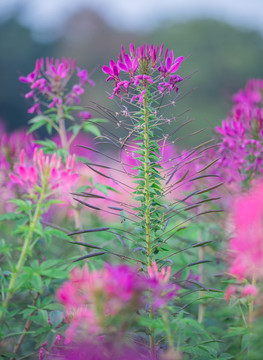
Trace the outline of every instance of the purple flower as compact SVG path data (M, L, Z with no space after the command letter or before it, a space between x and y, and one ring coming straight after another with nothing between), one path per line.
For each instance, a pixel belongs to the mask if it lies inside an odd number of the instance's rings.
M263 88L263 81L260 79L252 79L247 82L244 90L240 90L237 94L233 96L234 103L230 115L222 122L221 126L215 128L220 137L218 153L220 156L219 165L228 183L234 182L239 183L249 181L253 178L260 177L263 172L263 110L262 106L263 100L262 92Z
M86 69L82 69L82 70L79 68L77 68L77 74L76 74L80 79L80 85L83 85L88 82L89 83L91 84L89 85L95 86L95 84L88 76L88 71Z
M108 81L112 80L119 81L119 78L120 70L116 63L112 60L110 60L109 67L104 65L103 67L102 65L102 71L110 76L105 80Z
M74 85L73 88L73 92L77 95L82 95L84 93L84 89L80 86L78 85Z
M62 103L62 99L59 97L54 97L52 101L48 106L48 108L51 108L56 106L57 105L61 105Z
M175 74L184 59L182 56L174 59L173 51L166 50L162 60L161 59L163 52L164 45L162 44L159 50L159 46L144 44L136 49L133 44L130 44L130 54L125 53L123 45L117 62L110 60L109 66L102 66L102 71L108 75L106 81L111 81L112 79L115 83L113 92L110 98L116 96L122 99L126 99L131 98L131 102L137 99L140 105L143 101L141 93L152 85L156 84L160 94L173 92L173 90L178 91L177 83L183 80L181 77Z
M90 119L92 116L93 115L89 112L85 111L82 111L78 113L78 117L86 120Z
M35 103L31 108L29 108L27 112L31 114L33 114L35 112L38 114L42 113L40 111L40 105L39 103Z
M69 106L73 103L79 104L80 100L79 96L83 94L88 83L94 87L94 82L89 79L87 70L78 68L76 69L76 61L74 60L64 58L60 59L46 58L44 62L43 58L41 59L37 59L34 71L25 77L19 77L19 80L30 85L30 91L26 93L25 98L33 99L34 103L27 112L32 113L36 112L39 114L41 113L40 104L44 104L49 103L48 108L58 107L64 104ZM78 79L78 83L73 85L72 91L67 91L67 85L75 71Z

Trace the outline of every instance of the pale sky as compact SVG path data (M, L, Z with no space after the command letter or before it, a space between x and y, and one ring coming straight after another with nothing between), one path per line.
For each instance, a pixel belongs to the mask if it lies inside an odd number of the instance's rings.
M153 29L160 23L170 20L182 21L195 18L208 17L225 21L231 24L259 31L263 35L263 0L159 0L161 1L153 0L0 0L0 19L6 19L17 11L20 22L30 27L36 34L47 31L58 35L63 29L63 24L68 17L75 12L84 8L88 8L97 11L108 23L117 28L134 31L145 31Z

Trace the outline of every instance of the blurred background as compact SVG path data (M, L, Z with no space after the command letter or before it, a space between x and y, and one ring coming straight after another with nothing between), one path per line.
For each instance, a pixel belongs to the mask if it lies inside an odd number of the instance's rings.
M195 119L195 128L206 127L210 133L216 124L225 118L230 107L232 94L244 86L248 78L263 77L263 0L186 0L182 1L176 0L47 0L0 0L0 118L6 125L8 132L25 126L31 115L27 113L28 105L23 97L26 87L18 81L18 76L27 74L33 70L36 58L51 56L59 58L63 56L76 58L78 66L88 69L97 85L91 89L82 104L89 104L90 99L109 107L112 106L108 98L105 76L100 70L100 66L108 63L111 58L116 59L122 43L127 48L130 42L140 45L144 43L164 44L175 51L175 55L188 57L178 73L182 76L192 75L184 85L182 91L186 93L190 92L178 105L177 113L190 109L186 116Z

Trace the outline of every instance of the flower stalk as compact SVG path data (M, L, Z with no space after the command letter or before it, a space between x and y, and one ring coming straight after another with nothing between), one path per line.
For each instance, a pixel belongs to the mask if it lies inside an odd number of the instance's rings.
M26 260L36 226L41 216L41 210L45 199L48 185L46 178L42 185L40 196L38 200L34 214L30 222L29 226L29 230L24 242L22 250L20 256L16 265L12 273L6 296L3 302L2 306L3 310L0 313L0 323L4 317L4 313L8 306L9 302L15 293L16 292L15 285L18 276Z
M150 193L149 189L150 185L150 170L149 163L150 165L149 154L149 123L147 107L147 96L145 93L144 98L144 186L145 204L146 208L145 213L145 230L146 242L147 258L147 262L148 266L152 266L151 255L152 250L151 243L151 235L150 212Z

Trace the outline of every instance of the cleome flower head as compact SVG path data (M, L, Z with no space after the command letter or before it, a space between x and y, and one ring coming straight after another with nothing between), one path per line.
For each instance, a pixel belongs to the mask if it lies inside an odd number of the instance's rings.
M12 182L20 186L29 193L33 192L36 185L41 186L46 186L51 194L54 190L63 186L63 190L68 189L78 180L78 174L74 172L75 159L75 155L68 157L65 165L62 165L61 158L54 154L51 156L45 156L42 149L39 150L35 148L32 162L25 161L24 150L21 150L19 163L15 163L14 170L10 175L10 178Z
M65 307L69 322L69 327L66 335L71 341L84 334L97 335L102 332L106 333L112 330L118 323L118 327L124 329L127 324L134 320L136 312L141 309L145 309L149 299L153 300L153 305L156 310L168 303L175 294L175 290L173 285L168 284L170 269L163 269L159 272L156 264L149 268L149 275L148 277L140 273L137 268L122 264L116 266L107 263L104 268L100 270L90 271L87 265L82 268L74 268L70 274L69 281L64 283L57 293L57 298Z
M144 293L147 288L148 280L144 277L140 276L137 269L126 265L121 265L115 266L107 264L102 270L90 271L87 265L82 268L74 268L70 274L70 280L64 283L57 293L57 298L65 307L67 315L69 319L69 327L66 335L71 341L79 334L83 334L87 333L95 335L107 330L115 317L120 316L121 322L126 323L128 319L133 318L135 311L142 306L145 300Z
M27 84L31 89L25 94L25 98L33 100L33 105L28 109L28 113L34 113L41 114L41 104L46 103L48 108L58 107L58 108L64 104L66 105L79 104L80 100L80 96L84 93L85 88L88 83L93 86L94 82L89 78L87 70L76 67L76 60L68 59L64 58L60 59L46 58L45 61L43 58L37 59L34 70L26 76L20 76L19 79L22 82ZM74 74L77 78L76 83L68 89L68 85Z
M263 79L249 79L244 89L238 91L233 97L233 106L229 115L226 119L222 121L222 125L215 128L220 138L218 155L221 157L218 164L223 170L224 176L228 183L234 182L241 183L249 183L252 178L261 178L263 171L263 107Z
M130 44L129 53L126 53L124 47L122 46L117 62L110 60L109 66L102 66L102 71L109 76L105 81L114 81L115 84L113 92L110 98L116 96L122 98L128 98L131 93L131 102L137 99L140 104L143 100L143 96L146 90L156 85L159 94L169 93L173 91L177 92L178 90L177 83L184 80L176 73L185 57L181 56L175 59L172 49L170 52L167 48L164 52L164 45L162 44L160 48L157 46L145 44L137 48L134 47L134 44Z
M153 309L157 310L160 308L164 307L171 301L176 297L178 288L176 285L169 283L170 276L171 272L171 267L169 266L166 268L163 267L160 272L156 263L157 262L153 262L152 266L148 266L148 274L151 281L152 305Z

